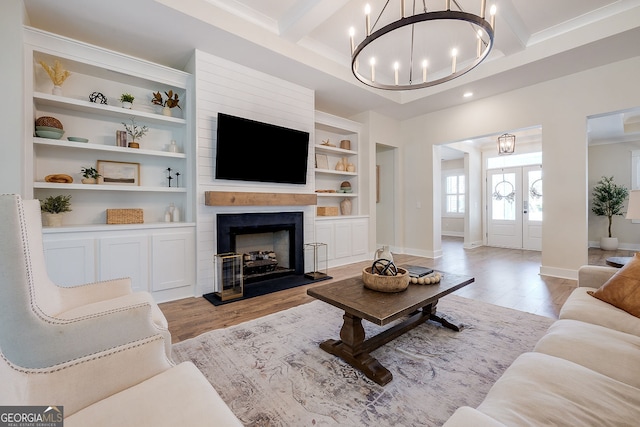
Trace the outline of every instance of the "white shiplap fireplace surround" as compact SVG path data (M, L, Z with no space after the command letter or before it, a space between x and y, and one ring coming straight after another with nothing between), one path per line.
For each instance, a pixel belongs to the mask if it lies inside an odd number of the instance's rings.
M215 226L218 214L269 212L302 212L304 220L304 243L314 241L315 219L315 204L240 205L211 206L206 204L206 192L292 193L304 196L314 195L313 158L309 155L307 171L307 184L296 185L265 183L252 183L218 180L214 178L217 117L219 112L304 131L310 133L309 144L314 142L314 91L196 50L187 70L195 76L195 94L197 162L197 285L196 294L202 295L213 291L213 259L217 246ZM274 150L278 150L277 142L264 142L274 144ZM314 153L310 145L309 153Z

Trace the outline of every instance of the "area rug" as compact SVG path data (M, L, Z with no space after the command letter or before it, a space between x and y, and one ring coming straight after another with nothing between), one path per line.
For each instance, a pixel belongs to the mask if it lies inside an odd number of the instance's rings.
M441 426L457 408L464 405L475 407L480 404L489 389L518 355L531 350L553 321L552 319L451 295L439 301L438 310L465 324L462 332L455 332L429 321L371 353L393 374L393 380L385 386L378 385L340 359L321 350L317 345L326 339L339 337L343 312L323 302L316 301L225 329L212 331L173 345L174 361L193 361L245 426ZM364 321L367 336L380 331L380 327Z

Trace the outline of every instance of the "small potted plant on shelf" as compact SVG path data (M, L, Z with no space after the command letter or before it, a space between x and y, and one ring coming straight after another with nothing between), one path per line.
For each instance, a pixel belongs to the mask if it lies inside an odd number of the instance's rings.
M181 106L179 104L179 98L178 93L174 93L170 89L168 92L164 92L167 97L165 101L162 96L162 95L159 91L153 94L152 103L159 106L163 107L162 113L167 116L172 116L171 109L177 107L181 110Z
M606 216L608 219L608 237L601 237L600 242L600 248L604 250L617 250L618 246L618 241L617 237L612 237L612 224L613 216L621 215L625 214L622 210L624 202L628 196L628 189L621 185L613 183L613 176L609 177L603 176L594 188L592 193L593 201L592 212L598 216Z
M84 184L95 184L97 183L97 179L101 176L95 168L91 167L85 168L87 167L82 167L81 172L83 177L82 182Z
M45 220L45 225L52 226L62 226L62 214L71 211L70 204L71 195L59 195L57 196L50 196L43 200L40 200L41 210L43 212L43 216Z
M136 124L135 120L132 116L130 125L122 122L128 135L132 136L132 142L128 143L129 148L139 148L139 143L135 140L142 137L148 132L149 128L146 126L141 127Z
M123 93L121 96L120 100L123 108L131 109L132 108L132 104L134 100L134 96L128 93Z

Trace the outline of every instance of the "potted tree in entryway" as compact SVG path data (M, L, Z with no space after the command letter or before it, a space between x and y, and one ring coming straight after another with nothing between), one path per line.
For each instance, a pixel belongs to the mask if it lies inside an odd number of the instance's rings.
M616 250L618 247L618 241L617 237L612 237L612 221L614 216L619 216L623 215L622 207L628 195L628 189L621 185L615 184L613 176L609 177L603 176L594 188L592 193L593 201L592 212L598 216L606 216L608 219L608 237L601 237L600 242L600 248L604 250Z

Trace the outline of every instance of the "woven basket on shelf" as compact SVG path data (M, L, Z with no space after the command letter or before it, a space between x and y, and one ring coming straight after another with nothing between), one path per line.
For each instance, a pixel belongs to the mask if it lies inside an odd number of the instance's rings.
M35 124L37 126L44 126L51 127L59 129L63 129L63 126L61 122L57 119L53 117L46 116L42 116L42 117L37 118Z
M143 217L143 209L106 209L106 218L107 224L140 224L144 222Z

